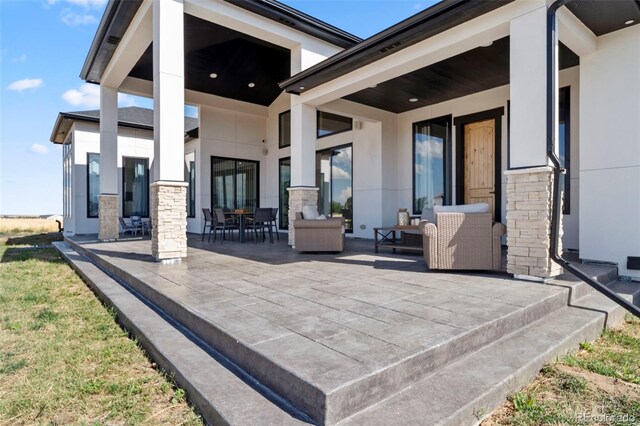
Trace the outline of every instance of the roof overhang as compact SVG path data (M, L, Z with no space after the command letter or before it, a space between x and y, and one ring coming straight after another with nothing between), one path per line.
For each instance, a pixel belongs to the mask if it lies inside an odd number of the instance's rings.
M99 117L95 117L72 113L61 112L58 115L50 137L51 142L58 144L63 144L74 122L79 121L93 123L99 123L100 121ZM118 126L143 130L148 130L153 131L153 126L150 126L138 123L134 123L120 120L118 122Z
M80 76L83 80L96 83L100 82L103 74L113 55L120 41L130 25L143 0L110 0L103 16L84 63ZM223 0L228 3L277 22L319 39L343 48L351 47L362 40L355 36L274 0Z
M299 94L317 86L395 53L400 50L415 44L514 1L513 0L478 1L470 0L445 0L367 39L362 42L323 61L280 83L280 87L284 89L289 93Z
M515 0L497 0L493 1L471 0L443 0L443 1L367 39L355 46L339 53L283 81L278 85L288 93L301 94L386 57L410 46L506 5ZM640 0L619 0L615 1L597 0L577 0L568 4L567 8L591 31L597 36L603 35L633 25L640 23Z

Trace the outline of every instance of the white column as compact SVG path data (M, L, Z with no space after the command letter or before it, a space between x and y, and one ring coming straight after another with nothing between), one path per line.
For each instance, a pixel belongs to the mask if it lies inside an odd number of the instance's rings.
M505 172L507 179L507 271L518 278L538 280L544 280L559 275L563 270L549 257L553 181L553 169L548 166L547 146L547 8L544 0L535 0L540 2L540 7L511 21L510 26L510 90L511 106L510 165L513 170ZM554 74L557 82L557 70Z
M315 180L315 149L317 121L315 108L304 104L294 104L291 108L291 185L289 189L289 228L288 241L290 245L295 246L295 230L294 221L297 212L301 212L304 206L317 206L318 189Z
M99 239L105 241L117 239L119 232L119 225L118 221L119 211L118 182L118 168L117 164L118 154L117 140L118 136L118 112L117 103L118 93L117 89L112 88L101 85L100 90L100 184L99 207Z
M546 49L546 6L544 1L540 1L540 8L512 20L510 24L510 126L510 168L544 166L548 164L546 153L546 84L547 72Z
M298 104L291 107L291 187L306 186L315 187L315 163L316 117L317 112L315 108L304 104Z
M164 262L178 261L187 255L186 220L186 190L187 184L184 180L184 15L182 0L154 0L153 5L153 82L154 106L154 182L151 186L152 210L152 253L156 260Z
M164 181L184 181L184 47L183 2L179 0L156 0L153 4L153 84L154 106L154 179Z

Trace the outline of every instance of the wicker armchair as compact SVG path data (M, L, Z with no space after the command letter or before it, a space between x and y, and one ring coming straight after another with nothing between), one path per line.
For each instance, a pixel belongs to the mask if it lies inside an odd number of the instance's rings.
M420 222L423 235L424 256L427 266L431 269L484 270L493 270L498 271L502 269L501 245L501 238L506 232L506 227L500 223L493 223L492 213L462 213L449 212L445 213L436 213L436 223L426 222Z
M299 252L314 251L340 252L344 250L344 218L329 218L321 220L311 219L303 219L302 213L298 212L293 222L293 226L295 231L294 238L294 249Z

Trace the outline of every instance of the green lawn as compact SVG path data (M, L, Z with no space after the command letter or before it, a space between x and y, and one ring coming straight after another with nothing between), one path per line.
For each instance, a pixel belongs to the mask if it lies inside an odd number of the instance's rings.
M130 337L115 321L113 313L102 305L83 282L50 245L51 241L59 238L57 234L42 234L37 236L0 237L0 424L172 424L202 424L201 419L186 402L184 391L175 387L156 367Z
M483 426L496 425L624 425L628 426L640 424L640 320L629 315L623 325L619 328L606 330L600 339L593 343L582 343L579 351L563 357L555 363L545 366L536 379L523 390L511 396L508 402L483 422Z

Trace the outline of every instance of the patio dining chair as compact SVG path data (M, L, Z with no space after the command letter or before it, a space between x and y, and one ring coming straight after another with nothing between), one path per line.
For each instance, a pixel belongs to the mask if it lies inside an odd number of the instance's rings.
M273 221L272 216L272 208L257 208L252 221L246 225L248 229L253 230L256 244L258 240L258 231L261 231L262 235L262 241L265 241L266 238L265 231L268 231L269 235L270 242L273 243L272 225Z
M213 212L213 226L212 228L215 242L217 238L217 231L220 231L221 235L221 243L223 243L225 239L225 234L228 230L228 233L233 241L233 230L238 229L238 227L234 219L225 217L224 212L222 208L215 208Z
M141 235L145 235L145 233L149 234L150 235L151 234L151 230L150 223L148 222L144 222L140 216L131 216L131 221L132 225L138 229L141 233Z
M130 233L130 235L137 235L138 231L142 232L142 228L141 228L133 223L128 223L121 217L119 217L119 220L120 226L122 230L122 234Z
M271 226L273 229L277 238L278 242L279 242L278 224L277 221L278 208L271 208L272 215L271 218Z
M209 208L202 208L202 210L204 217L204 224L202 234L202 241L204 241L204 238L207 227L209 228L209 234L208 241L211 241L210 240L214 218Z

